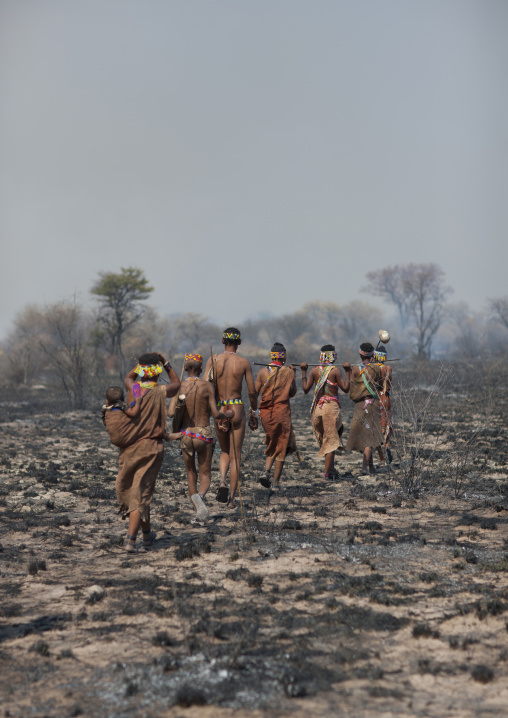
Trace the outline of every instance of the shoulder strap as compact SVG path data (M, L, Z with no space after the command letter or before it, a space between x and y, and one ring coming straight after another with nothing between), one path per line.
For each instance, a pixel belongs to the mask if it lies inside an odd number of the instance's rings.
M368 380L366 377L368 375L367 371L362 371L361 376L365 386L369 392L374 398L378 398L378 394L372 387L369 380L369 379L371 379L370 375Z

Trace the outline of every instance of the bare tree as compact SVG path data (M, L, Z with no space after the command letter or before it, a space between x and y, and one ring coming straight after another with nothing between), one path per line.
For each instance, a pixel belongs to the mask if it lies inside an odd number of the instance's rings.
M508 297L504 297L496 298L489 301L489 309L493 314L495 319L508 329Z
M273 341L281 341L289 350L307 344L313 332L312 320L301 310L294 313L281 316L270 320L269 326Z
M416 352L422 358L430 358L433 339L439 328L443 319L446 298L452 290L445 284L443 271L436 263L416 264L411 263L407 265L397 265L367 273L368 284L364 290L382 297L397 307L402 326L405 326L411 319L416 337Z
M196 313L190 312L173 318L170 323L170 329L171 343L175 350L182 353L197 351L206 355L209 351L210 344L216 343L221 333L220 328L203 315Z
M409 311L415 325L418 357L430 359L433 339L443 320L446 297L453 291L444 282L444 271L434 263L428 264L415 264L407 265L407 272L404 285L409 301Z
M396 265L369 272L366 276L369 283L361 290L382 298L395 306L398 312L401 328L405 328L410 318L410 297L408 296L406 286L408 277L411 273L411 268L416 265Z
M359 301L353 301L341 308L338 319L338 324L341 330L341 334L340 341L351 347L355 347L363 341L376 338L380 327L383 316L382 311L378 308L367 303Z
M90 291L97 297L100 304L99 322L102 326L102 334L101 338L106 339L110 346L111 353L118 355L120 362L120 376L124 376L126 369L126 364L122 345L125 334L137 324L143 315L145 309L142 304L149 296L154 288L150 286L141 269L132 267L122 268L120 273L99 273L100 279L95 283Z
M40 308L34 305L28 305L15 317L13 330L8 335L5 346L6 351L8 371L11 378L15 379L30 387L36 378L40 377L46 363L46 359L39 342L43 329L44 318Z
M75 299L71 301L64 301L48 306L42 314L43 322L42 326L43 330L38 340L39 345L46 355L49 369L58 380L66 393L73 408L83 408L85 404L91 357L89 341L90 331L89 320Z
M167 317L160 317L156 311L150 307L145 307L143 315L143 320L135 327L135 331L129 332L125 339L123 349L125 356L131 361L135 361L137 357L146 352L160 351L164 354L168 353L173 354L175 350L171 340L172 332L172 325L171 320Z

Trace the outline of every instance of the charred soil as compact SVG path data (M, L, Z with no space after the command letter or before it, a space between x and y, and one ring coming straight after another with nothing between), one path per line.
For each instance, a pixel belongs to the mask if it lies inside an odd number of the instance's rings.
M278 493L260 487L264 463L262 433L247 435L242 456L241 507L232 512L216 501L218 451L207 503L211 516L204 526L195 525L178 445L168 444L151 513L158 540L147 554L127 555L122 545L127 528L116 513L115 481L118 450L111 446L97 411L70 412L34 392L3 391L0 443L1 591L0 654L1 716L112 716L327 716L506 716L508 701L508 542L507 394L494 373L473 386L466 371L434 369L434 373L406 372L393 393L397 429L393 465L379 467L376 476L360 476L360 454L337 456L340 479L325 481L308 418L310 400L299 391L293 403L293 417L301 459L289 457ZM342 401L346 436L352 407L346 396Z

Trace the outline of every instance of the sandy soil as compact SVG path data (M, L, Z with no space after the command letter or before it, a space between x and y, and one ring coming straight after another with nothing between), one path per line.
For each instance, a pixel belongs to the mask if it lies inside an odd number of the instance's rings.
M309 396L296 395L293 414L302 461L289 459L280 493L267 492L257 483L263 464L263 435L254 433L244 444L241 511L230 512L215 501L213 488L207 498L211 516L206 526L193 526L182 461L175 443L168 446L153 506L153 522L159 538L150 553L127 557L122 546L126 526L116 514L114 483L118 459L96 412L69 412L44 402L39 393L3 393L0 472L1 564L0 684L3 716L188 716L211 717L306 716L506 716L508 712L508 471L506 461L506 394L495 390L495 412L486 409L482 396L449 385L439 398L427 387L413 388L407 405L422 407L432 397L423 421L412 425L410 413L399 412L399 451L390 472L383 468L375 477L360 477L360 455L343 455L337 463L343 478L325 482L308 420ZM351 415L349 399L344 399L345 423Z

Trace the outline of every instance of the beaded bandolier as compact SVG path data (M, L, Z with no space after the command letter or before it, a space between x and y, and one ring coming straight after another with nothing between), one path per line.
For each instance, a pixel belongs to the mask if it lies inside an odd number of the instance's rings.
M337 358L337 353L334 351L325 351L320 353L320 365L318 366L319 374L318 380L315 387L313 399L311 406L310 413L312 414L318 402L321 398L323 394L326 394L328 385L337 386L336 383L329 381L328 377L331 371L334 367L333 364ZM332 399L339 401L337 396L332 395L328 395Z

